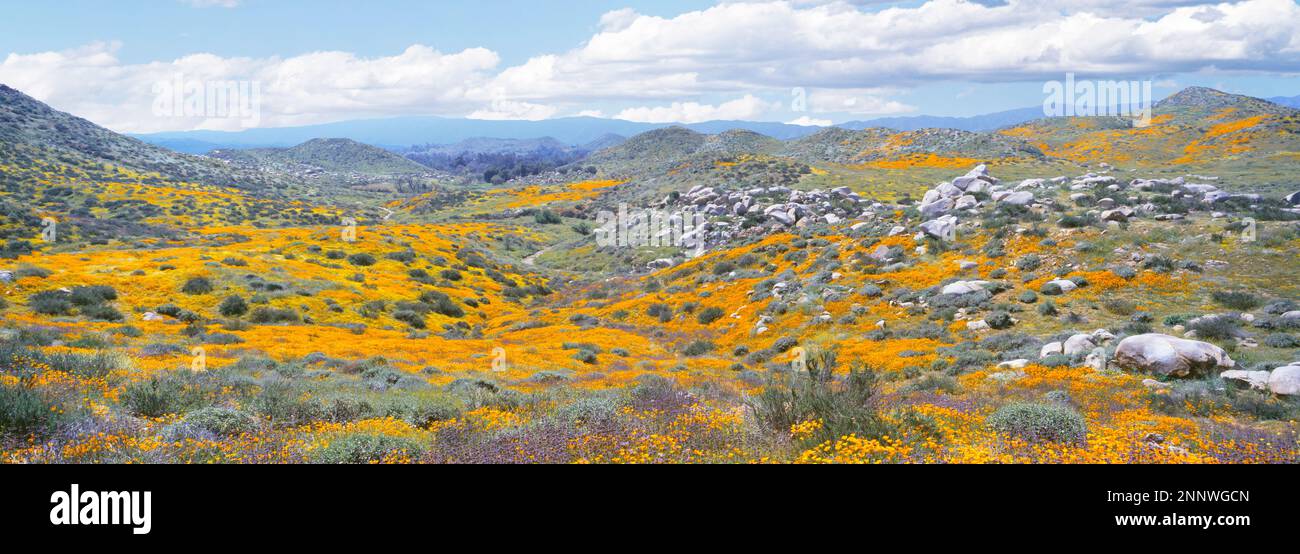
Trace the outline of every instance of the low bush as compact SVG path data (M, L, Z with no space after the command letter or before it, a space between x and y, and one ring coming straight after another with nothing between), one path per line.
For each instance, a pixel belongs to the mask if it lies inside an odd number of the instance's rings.
M249 307L246 301L240 295L232 295L222 301L218 308L220 314L226 317L239 317L248 313Z
M347 261L354 266L365 267L374 265L377 262L373 255L366 253L358 253L347 256Z
M296 323L300 321L300 317L295 310L269 307L262 306L254 309L249 316L249 320L254 323L263 324L286 323Z
M182 285L181 292L191 295L202 295L211 293L214 289L213 283L207 277L195 277L188 280Z
M807 441L811 443L819 443L849 435L855 435L864 439L877 438L890 433L891 427L878 414L876 402L876 375L868 368L854 368L841 380L834 379L831 368L818 369L810 362L808 372L793 375L788 383L770 385L747 404L757 421L769 430L782 434L788 434L792 425L818 419L823 423Z
M1300 339L1292 335L1283 333L1273 333L1264 338L1263 343L1267 346L1275 348L1295 348L1300 347Z
M688 345L683 351L684 356L695 357L703 355L713 350L717 347L713 342L704 340L696 340Z
M241 434L254 432L258 425L254 418L240 411L228 408L216 407L206 407L194 411L187 414L183 421L187 424L207 431L217 435L228 436L236 436Z
M388 461L398 461L417 458L423 454L424 450L418 443L410 439L385 435L357 434L347 434L329 441L327 445L312 452L311 459L314 463L329 464L364 464Z
M19 437L35 434L40 435L52 431L58 424L62 416L55 407L46 402L38 392L22 386L5 384L0 386L0 435Z
M1263 301L1257 296L1247 292L1239 291L1214 291L1211 296L1215 302L1227 308L1242 311L1246 311L1254 309L1262 305Z
M1007 404L989 416L987 422L991 428L1000 433L1029 442L1052 442L1074 444L1082 444L1086 438L1086 422L1080 414L1066 407L1054 404L1022 403Z
M126 386L120 397L120 403L133 414L146 417L159 417L169 414L180 413L192 406L200 399L197 389L187 386L183 379L174 375L162 375L153 377L147 380L134 382Z
M725 311L718 307L708 307L697 314L697 321L702 325L709 325L711 324L725 315Z

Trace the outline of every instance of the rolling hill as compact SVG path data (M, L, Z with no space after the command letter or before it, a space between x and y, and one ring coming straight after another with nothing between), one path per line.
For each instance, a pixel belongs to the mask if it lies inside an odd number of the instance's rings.
M1137 127L1129 118L1100 117L1047 118L1000 130L997 134L1024 139L1052 157L1082 163L1107 163L1118 167L1143 169L1171 175L1193 172L1229 177L1240 182L1262 185L1298 182L1292 167L1300 157L1300 111L1264 100L1200 87L1191 87L1154 104L1151 125Z
M378 175L414 175L428 172L426 168L395 153L349 139L333 138L323 138L311 140L290 148L270 148L239 150L217 150L210 153L211 157L240 164L268 166L306 166L330 172L359 173Z
M283 185L284 181L263 173L241 172L214 160L179 153L118 134L81 118L56 110L10 87L0 85L0 164L29 164L34 161L68 165L87 169L110 165L145 174L154 174L162 178L220 186L230 186L248 189L265 189Z

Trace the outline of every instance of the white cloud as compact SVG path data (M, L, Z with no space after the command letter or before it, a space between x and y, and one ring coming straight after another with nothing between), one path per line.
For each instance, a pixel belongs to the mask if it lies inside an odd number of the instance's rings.
M0 64L0 81L54 106L118 131L147 132L205 127L238 130L241 123L237 119L211 120L201 117L180 118L154 116L154 84L182 80L203 82L246 81L259 84L261 96L261 125L270 127L310 124L346 119L419 114L461 116L478 111L487 116L495 99L500 106L518 110L521 116L532 117L540 112L500 103L503 97L484 88L500 61L496 53L479 47L448 55L424 46L412 46L394 57L362 58L347 52L316 52L288 58L225 58L209 54L196 54L166 62L122 64L115 54L121 45L114 43L96 43L74 50L26 55L10 54Z
M200 8L213 7L232 8L236 7L240 4L240 0L183 0L193 7Z
M807 116L803 116L785 123L792 125L825 127L833 125L834 121L827 119L818 119Z
M547 119L555 115L558 109L554 107L526 102L500 99L492 101L490 108L477 110L465 117L471 119L502 120L540 120Z
M779 108L779 104L764 101L752 95L745 96L716 105L702 104L695 102L675 102L666 106L627 108L618 113L614 118L630 121L650 123L695 123L714 120L745 120L758 118L767 111Z
M799 115L761 98L784 98L794 86L812 91L808 107L813 114L881 115L909 112L915 109L891 97L908 88L933 81L1003 82L1056 80L1071 71L1081 78L1163 78L1182 73L1210 72L1300 73L1300 7L1295 0L1245 0L1219 3L1189 0L981 0L930 0L917 5L857 0L729 1L671 17L648 16L627 8L604 14L593 36L573 50L541 54L512 67L500 67L498 54L480 47L447 54L419 44L393 56L368 58L345 52L317 52L286 58L237 58L200 53L178 59L136 64L121 63L114 43L97 43L69 51L9 54L0 65L0 80L55 106L119 130L141 132L190 128L211 122L150 117L151 84L181 71L192 78L254 80L263 82L263 126L294 125L368 117L422 114L485 117L546 117L630 105L617 116L647 121L687 121L714 118L786 119ZM211 5L235 4L238 0L192 0ZM708 98L736 98L711 106Z
M818 89L810 92L807 102L810 110L815 113L839 113L855 115L889 115L916 111L915 107L896 101L888 100L881 96L887 92L881 89Z

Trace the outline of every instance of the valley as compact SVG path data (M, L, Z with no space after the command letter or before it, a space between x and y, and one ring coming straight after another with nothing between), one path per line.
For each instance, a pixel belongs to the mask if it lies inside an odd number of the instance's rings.
M1192 87L1157 104L1151 126L1109 117L1045 118L988 130L840 128L776 138L749 130L666 127L569 146L556 141L484 141L390 149L346 139L316 139L286 148L220 149L205 156L182 154L113 133L5 87L0 96L0 461L12 463L1296 463L1300 428L1300 111L1263 100ZM708 225L687 233L704 247L602 244L601 217L622 207L674 216L702 213Z

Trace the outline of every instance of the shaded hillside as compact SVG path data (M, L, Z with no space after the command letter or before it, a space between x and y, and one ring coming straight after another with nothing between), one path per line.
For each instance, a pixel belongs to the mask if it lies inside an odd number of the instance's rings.
M0 163L24 166L47 162L90 168L104 164L109 164L144 174L156 174L162 178L220 186L231 186L256 190L274 187L284 182L274 176L251 172L242 172L216 161L178 153L118 134L78 117L56 110L14 89L0 84ZM88 178L95 178L92 171Z

